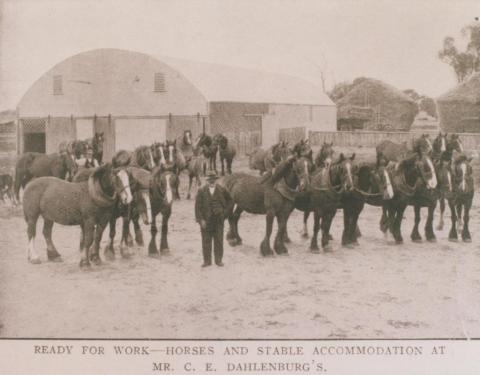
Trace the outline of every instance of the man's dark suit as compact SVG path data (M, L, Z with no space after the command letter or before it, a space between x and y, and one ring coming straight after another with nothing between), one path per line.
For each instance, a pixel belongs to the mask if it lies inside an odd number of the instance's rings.
M205 224L201 227L202 245L204 264L211 265L212 239L214 244L214 256L216 264L221 264L223 255L223 236L224 220L233 202L228 192L222 187L216 184L213 196L209 190L209 186L205 185L197 193L195 205L195 212L196 220L200 225Z

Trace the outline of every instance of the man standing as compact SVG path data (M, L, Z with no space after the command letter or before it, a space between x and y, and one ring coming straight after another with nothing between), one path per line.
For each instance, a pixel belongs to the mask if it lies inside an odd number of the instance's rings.
M233 202L228 192L222 186L215 184L218 177L215 171L208 171L206 175L207 184L198 191L195 203L195 211L196 221L200 224L202 240L203 262L202 267L206 267L212 265L212 241L214 249L214 258L216 265L221 267L224 265L222 261L223 253L223 235L224 221L227 214L230 209Z

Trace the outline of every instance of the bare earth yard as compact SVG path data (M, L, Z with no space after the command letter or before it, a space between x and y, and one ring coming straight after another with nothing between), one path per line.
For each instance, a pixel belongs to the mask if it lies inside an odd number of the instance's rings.
M301 238L302 214L296 210L289 220L289 233L293 243L289 245L289 256L264 259L260 256L258 247L265 230L264 216L243 214L239 226L245 244L233 249L225 242L225 267L201 268L200 232L193 218L193 201L182 200L175 203L169 231L170 255L155 259L148 257L146 248L135 248L135 256L127 260L119 258L88 270L80 269L78 248L79 228L55 225L53 237L64 263L47 263L40 220L37 241L43 262L39 266L27 263L26 226L20 209L0 205L0 337L123 338L415 338L480 337L480 205L477 198L471 213L472 244L452 243L447 240L450 223L448 208L445 229L437 232L438 243L412 244L409 237L413 222L413 209L408 207L403 228L405 245L386 245L378 226L381 212L379 208L366 206L360 218L361 237L360 246L353 249L342 248L339 242L343 225L342 213L338 212L333 224L334 252L315 255L308 251L309 241ZM143 227L145 242L150 239L149 228ZM108 235L108 229L104 234L103 249Z

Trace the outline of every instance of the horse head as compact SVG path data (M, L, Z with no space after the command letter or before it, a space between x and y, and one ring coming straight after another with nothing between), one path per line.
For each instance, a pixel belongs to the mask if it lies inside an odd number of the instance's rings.
M418 157L416 162L416 166L428 190L429 189L436 189L438 182L437 177L434 165L430 155L422 152L418 152Z
M355 154L354 152L350 157L346 157L343 153L341 153L338 160L334 163L332 173L338 172L335 179L339 183L342 189L347 192L353 191L354 187L354 178L357 171L357 166L354 164Z
M165 171L159 168L153 173L151 187L153 199L157 201L164 202L169 205L173 202L173 191L175 191L178 182L176 174L171 171Z
M439 133L433 142L433 148L434 152L440 155L447 151L447 133L445 133L439 132Z
M228 138L222 134L218 133L220 134L216 134L213 138L213 142L221 148L219 149L221 149L225 150L228 144Z
M453 165L454 169L455 183L459 190L463 193L472 192L474 188L473 177L473 172L472 167L470 163L473 158L468 158L464 155L455 161Z
M334 152L333 147L333 142L329 143L324 142L316 156L315 160L315 164L319 167L328 167L331 165L333 157Z
M95 132L95 134L93 138L92 143L93 150L95 155L98 155L103 153L104 137L104 132Z
M302 139L294 145L292 152L298 157L304 157L308 158L312 161L312 154L313 152L309 143L309 139Z
M305 157L299 157L301 158L294 157L293 161L292 170L297 178L298 182L299 191L304 191L308 189L310 185L310 176L313 168L313 164L309 158ZM287 182L288 184L288 178L286 178Z
M415 152L419 152L423 154L431 154L433 150L433 147L428 134L422 134L422 136L418 138L413 141L413 149Z
M110 163L97 168L89 178L89 189L90 195L98 205L104 206L113 205L116 197L120 197L120 202L125 205L129 204L132 200L132 195L130 187L130 182L129 175L125 167L116 167Z
M463 153L464 152L464 148L460 138L459 135L454 133L455 134L452 134L448 142L447 143L447 150L451 152L455 151L459 153Z

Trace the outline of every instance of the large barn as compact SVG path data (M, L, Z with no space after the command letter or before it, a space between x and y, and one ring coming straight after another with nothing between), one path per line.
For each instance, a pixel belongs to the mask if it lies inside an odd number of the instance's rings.
M320 88L299 78L219 65L192 62L163 57L159 58L136 52L113 49L100 49L77 54L59 63L37 80L25 94L18 105L19 131L18 151L57 152L60 141L92 137L94 132L105 132L105 152L107 159L118 149L132 149L136 146L178 137L187 129L192 131L194 137L203 132L211 134L221 132L234 141L243 154L260 145L267 147L277 142L283 131L292 132L299 136L308 136L308 132L317 130L332 131L336 130L336 106Z

